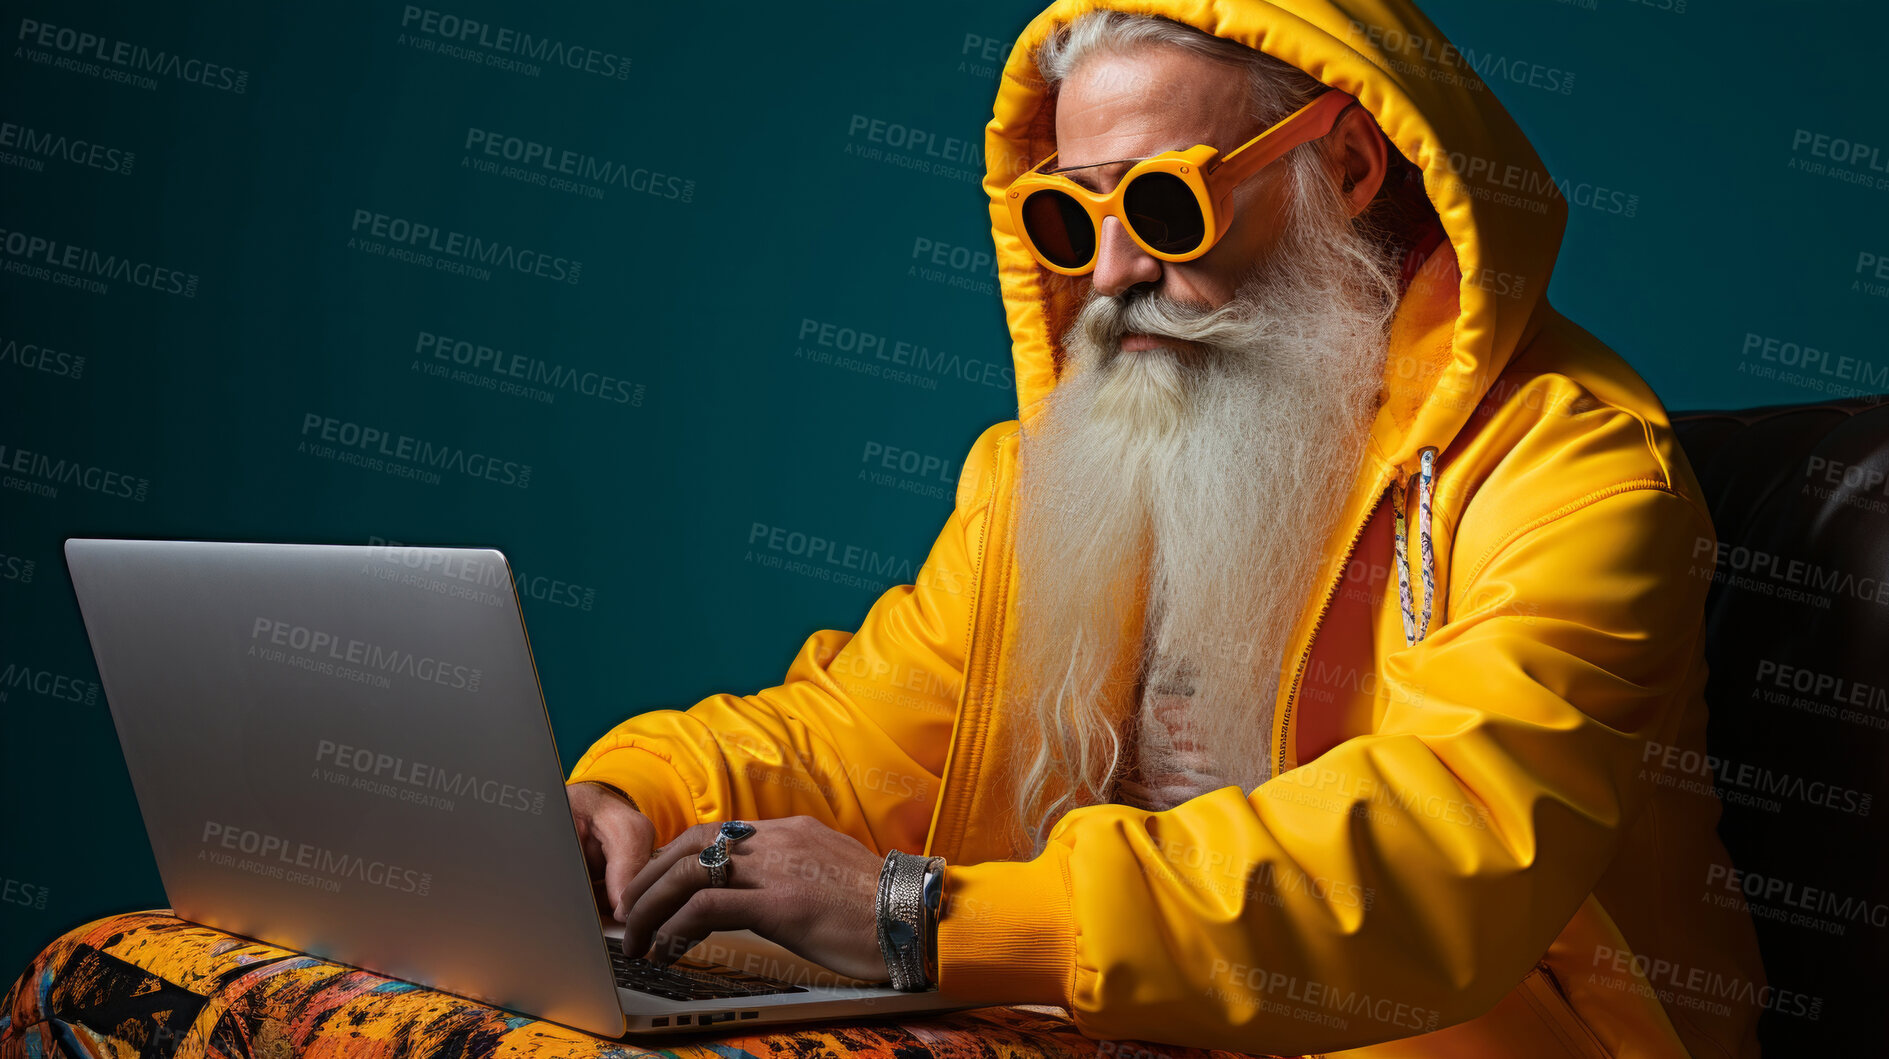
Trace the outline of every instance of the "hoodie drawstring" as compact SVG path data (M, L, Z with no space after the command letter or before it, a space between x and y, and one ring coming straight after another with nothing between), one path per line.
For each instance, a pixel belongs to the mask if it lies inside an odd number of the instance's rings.
M1426 448L1421 451L1418 510L1417 518L1423 594L1420 618L1413 612L1410 567L1407 544L1406 499L1408 480L1401 481L1393 492L1394 534L1394 552L1397 568L1400 605L1407 647L1426 637L1431 618L1434 593L1434 554L1431 535L1431 506L1435 448Z

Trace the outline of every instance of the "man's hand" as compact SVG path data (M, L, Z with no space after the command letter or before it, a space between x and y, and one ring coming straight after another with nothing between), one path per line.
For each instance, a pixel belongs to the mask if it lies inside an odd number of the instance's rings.
M625 916L620 897L629 883L651 858L656 836L655 825L612 788L597 783L581 782L567 785L566 791L599 908L621 922Z
M698 862L698 854L716 839L720 823L702 823L683 832L637 872L620 898L629 909L623 950L667 965L715 931L748 929L834 972L871 983L890 981L877 939L876 898L883 857L809 815L753 822L757 833L731 844L726 887L709 887L708 870Z

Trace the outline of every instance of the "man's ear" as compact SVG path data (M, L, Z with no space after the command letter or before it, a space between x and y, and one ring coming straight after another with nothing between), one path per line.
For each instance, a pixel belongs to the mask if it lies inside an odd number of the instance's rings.
M1327 140L1327 155L1338 169L1341 194L1346 201L1350 215L1356 217L1374 199L1382 185L1388 169L1388 143L1372 118L1362 107L1352 107L1340 119Z

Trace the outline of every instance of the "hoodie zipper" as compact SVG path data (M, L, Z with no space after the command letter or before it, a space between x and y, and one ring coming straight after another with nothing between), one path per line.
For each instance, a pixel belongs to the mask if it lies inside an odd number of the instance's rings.
M1298 653L1292 678L1282 712L1276 724L1277 740L1272 775L1277 776L1286 769L1286 748L1302 679L1320 628L1330 607L1332 599L1358 542L1380 503L1387 483L1403 489L1409 477L1401 467L1393 468L1393 476L1386 481L1381 472L1370 493L1372 499L1354 528L1336 566L1336 574L1326 586L1309 633Z

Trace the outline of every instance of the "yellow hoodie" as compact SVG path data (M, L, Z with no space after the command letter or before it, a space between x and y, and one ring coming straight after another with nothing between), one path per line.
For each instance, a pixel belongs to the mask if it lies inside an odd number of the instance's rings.
M856 632L815 631L777 687L634 716L608 732L578 762L569 781L601 780L631 793L667 840L696 821L812 815L868 845L947 857L947 912L938 935L941 987L968 1000L1063 1005L1087 1035L1287 1055L1408 1056L1755 1056L1758 1012L1804 1013L1765 983L1750 923L1714 829L1720 806L1707 777L1681 771L1705 742L1701 616L1717 542L1700 490L1655 395L1618 356L1545 302L1566 206L1524 136L1484 82L1518 79L1507 58L1460 52L1405 0L1058 0L1026 27L1009 57L986 135L987 193L1023 419L1053 387L1081 288L1051 281L1010 230L1002 196L1007 180L1053 150L1053 119L1030 57L1055 25L1095 6L1161 14L1269 53L1358 98L1423 179L1447 235L1407 291L1392 326L1385 404L1325 557L1327 577L1303 609L1286 652L1274 714L1275 779L1250 792L1228 786L1160 813L1109 803L1068 811L1034 861L1013 860L1002 829L1014 710L999 695L1017 582L1010 537L1018 421L986 429L966 457L953 511L914 583L885 591Z

